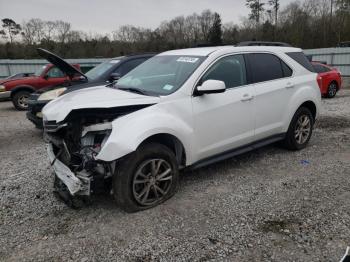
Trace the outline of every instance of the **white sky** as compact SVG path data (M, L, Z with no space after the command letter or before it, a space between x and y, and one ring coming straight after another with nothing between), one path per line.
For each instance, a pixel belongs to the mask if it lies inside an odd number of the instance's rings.
M159 25L161 21L168 20L180 15L188 15L195 12L199 13L205 9L209 9L217 12L222 16L223 23L232 22L239 23L241 17L246 16L249 12L245 5L246 0L9 0L0 0L0 19L7 18L11 18L18 23L20 23L31 18L40 18L44 20L61 20L70 22L75 30L82 30L86 32L97 33L109 33L122 25L128 24L142 27L155 28ZM284 6L293 0L281 0L281 5Z

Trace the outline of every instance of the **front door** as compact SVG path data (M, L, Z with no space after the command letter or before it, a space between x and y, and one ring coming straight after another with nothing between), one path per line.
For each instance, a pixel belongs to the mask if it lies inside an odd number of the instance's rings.
M252 85L247 85L246 69L245 62L243 55L233 55L222 58L212 65L199 82L202 83L207 80L220 80L225 82L226 90L224 93L214 94L206 94L199 96L193 96L192 102L195 130L195 144L198 157L195 161L199 160L251 143L254 136L254 118L253 114L254 96L254 90Z

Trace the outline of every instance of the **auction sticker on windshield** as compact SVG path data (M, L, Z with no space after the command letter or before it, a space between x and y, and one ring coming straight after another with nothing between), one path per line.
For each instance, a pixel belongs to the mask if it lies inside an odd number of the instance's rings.
M181 62L192 63L196 63L199 59L200 58L188 57L181 57L177 59L177 62Z

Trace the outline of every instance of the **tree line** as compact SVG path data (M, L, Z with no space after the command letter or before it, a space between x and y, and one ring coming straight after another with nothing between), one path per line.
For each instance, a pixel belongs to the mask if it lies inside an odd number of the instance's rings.
M152 29L127 25L123 25L109 34L93 34L75 30L70 23L63 21L46 21L36 18L31 19L20 24L9 18L2 19L2 27L0 31L0 36L3 40L0 44L0 59L37 58L36 48L41 47L59 54L64 57L74 58L95 57L112 57L130 53L151 52L159 52L171 49L182 48L204 45L212 45L235 44L239 42L253 40L286 42L301 48L318 48L336 46L338 42L350 41L350 0L308 0L292 2L285 6L281 6L280 0L246 0L246 6L250 11L248 17L241 18L241 24L231 23L222 24L221 15L210 10L205 10L199 14L195 13L188 16L179 16L167 21L162 22L156 29Z

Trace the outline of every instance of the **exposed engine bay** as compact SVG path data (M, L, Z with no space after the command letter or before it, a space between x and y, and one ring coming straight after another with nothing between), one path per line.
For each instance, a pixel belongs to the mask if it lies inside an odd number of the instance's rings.
M57 124L53 121L44 121L44 137L48 145L47 149L51 165L55 172L55 190L64 200L69 202L73 196L89 196L94 193L107 192L111 191L111 182L115 169L115 161L107 162L96 159L96 157L105 144L112 130L112 121L117 118L143 108L147 106L139 105L133 106L105 109L89 109L72 111L63 122Z

